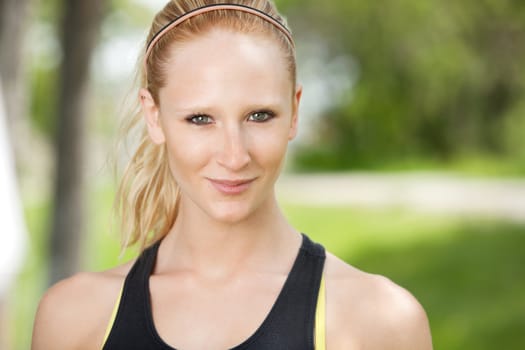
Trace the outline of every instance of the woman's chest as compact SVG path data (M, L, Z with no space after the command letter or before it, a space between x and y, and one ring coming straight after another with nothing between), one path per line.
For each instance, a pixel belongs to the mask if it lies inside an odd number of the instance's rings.
M150 278L150 285L151 313L154 330L165 343L175 348L188 350L209 348L209 344L214 344L213 348L230 349L250 339L265 322L276 302L284 284L286 276L272 275L251 275L228 281L206 281L188 276L182 276L168 280Z

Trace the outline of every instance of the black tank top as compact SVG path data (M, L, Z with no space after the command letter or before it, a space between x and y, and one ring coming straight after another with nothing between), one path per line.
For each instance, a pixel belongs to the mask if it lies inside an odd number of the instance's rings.
M325 258L325 250L320 244L312 242L306 235L302 234L302 243L291 270L273 306L263 322L251 336L230 350L314 350L314 324L317 299ZM158 334L155 328L152 316L149 288L149 278L154 266L158 249L161 242L157 242L142 253L126 277L116 317L107 340L103 346L103 350L126 350L143 349L176 350L163 341Z

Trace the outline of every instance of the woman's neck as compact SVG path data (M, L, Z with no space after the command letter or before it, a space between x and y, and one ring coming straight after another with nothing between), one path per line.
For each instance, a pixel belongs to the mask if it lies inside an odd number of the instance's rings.
M281 261L288 261L290 252L296 252L301 240L299 233L292 228L284 217L273 195L265 202L250 216L240 221L233 223L214 220L203 211L193 206L181 204L179 215L174 226L164 239L160 249L155 272L167 272L181 269L192 270L211 278L226 278L245 269L256 269L266 265L271 270L273 262L275 267L282 266Z

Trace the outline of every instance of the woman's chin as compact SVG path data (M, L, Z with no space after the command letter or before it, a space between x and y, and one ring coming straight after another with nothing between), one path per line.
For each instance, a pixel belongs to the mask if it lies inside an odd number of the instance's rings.
M253 214L253 210L251 210L244 202L244 205L235 205L238 203L223 203L210 208L208 214L211 219L220 223L233 225L247 220Z

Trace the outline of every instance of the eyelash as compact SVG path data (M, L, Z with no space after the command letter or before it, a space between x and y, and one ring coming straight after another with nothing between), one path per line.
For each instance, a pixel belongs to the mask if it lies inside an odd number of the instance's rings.
M195 114L186 118L187 121L192 124L199 125L206 125L211 123L209 122L196 121L198 120L196 119L205 118L210 119L212 118L204 114Z
M211 124L211 119L212 119L209 115L203 114L194 114L187 117L186 120L188 122L195 125L206 125ZM251 117L255 115L263 114L267 116L262 120L250 120L256 123L262 123L267 122L274 118L276 115L276 113L272 111L268 110L259 110L261 111L256 111L252 113L247 117L249 121ZM207 119L208 121L203 122L202 119Z
M253 120L256 122L261 123L266 122L274 118L276 115L277 114L272 111L268 110L261 110L250 114L248 118L249 118L257 114L264 114L268 116L262 120L257 121Z

